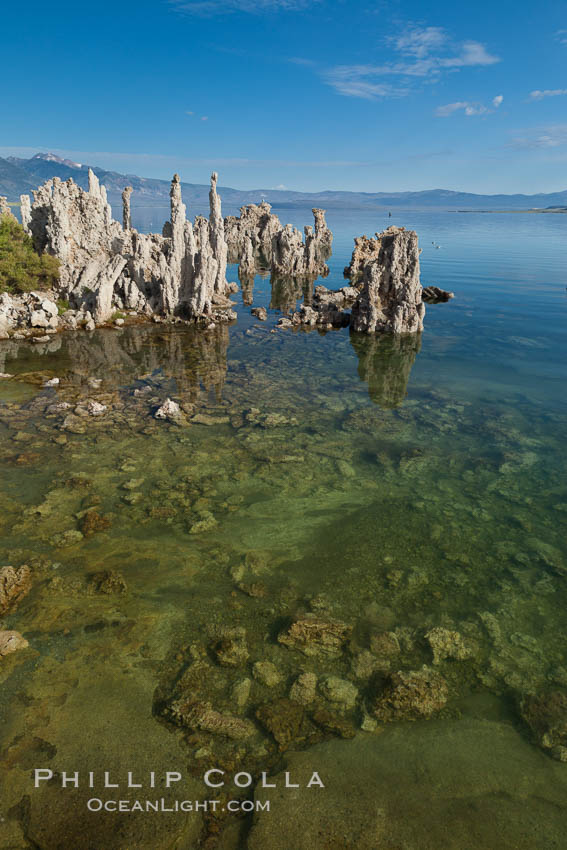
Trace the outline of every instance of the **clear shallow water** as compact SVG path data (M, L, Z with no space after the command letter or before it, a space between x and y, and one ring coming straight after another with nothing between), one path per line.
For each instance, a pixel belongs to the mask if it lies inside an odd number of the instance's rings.
M455 764L472 763L480 794L506 795L521 777L532 834L523 822L479 837L479 847L560 847L566 812L553 796L567 768L536 748L533 735L521 719L520 705L528 696L567 688L565 524L567 517L565 430L567 217L557 215L401 213L375 215L331 212L327 217L336 237L326 286L341 287L354 236L397 224L417 229L422 247L422 280L455 291L453 302L428 307L422 338L356 338L347 332L272 332L281 308L293 307L301 291L271 291L269 278L256 277L252 303L272 307L267 324L254 321L238 295L238 322L212 331L145 326L58 337L44 347L0 342L0 370L17 376L0 384L0 541L3 564L32 566L33 589L2 623L25 634L31 649L2 658L0 703L2 764L10 770L0 796L7 832L3 847L188 847L241 847L278 846L280 830L235 819L205 817L114 818L89 815L83 803L93 792L30 786L31 767L73 771L181 770L188 776L183 795L203 796L201 775L208 766L258 771L280 769L281 750L255 712L287 695L299 673L314 672L320 680L317 699L289 734L287 759L306 746L306 758L325 763L331 792L350 784L362 745L378 787L385 785L383 760L394 733L411 748L398 781L416 815L414 835L406 836L393 816L383 846L429 847L431 800L412 785L415 759L426 760L433 722L450 731ZM466 659L443 659L435 667L447 683L449 698L439 720L388 726L383 734L359 731L340 770L331 769L339 720L358 730L375 696L373 637L394 631L400 650L383 667L414 671L433 664L426 633L435 626L458 631L469 650ZM352 626L350 645L336 656L306 655L276 640L291 620L307 611ZM187 693L218 711L254 721L255 734L237 741L174 723L171 703ZM184 428L155 421L150 412L169 395L184 403L190 424ZM329 674L351 682L359 690L354 708L330 701L323 683ZM377 846L362 805L348 821L347 836L353 846ZM235 666L220 666L216 647L222 638L247 647ZM273 662L280 679L270 687L253 674L255 661ZM72 413L90 397L109 409L100 420ZM474 739L499 740L499 763L477 754ZM438 820L467 822L466 808L450 811L440 805ZM311 211L279 211L282 220L309 224ZM326 729L312 719L317 708L331 713ZM43 377L60 376L57 390L42 389ZM428 781L441 784L442 765L433 764ZM71 403L70 411L48 412L56 401ZM292 816L284 801L273 824ZM330 836L321 846L349 846ZM320 815L333 811L331 793ZM100 388L89 387L88 378L102 378ZM537 808L544 798L555 811Z

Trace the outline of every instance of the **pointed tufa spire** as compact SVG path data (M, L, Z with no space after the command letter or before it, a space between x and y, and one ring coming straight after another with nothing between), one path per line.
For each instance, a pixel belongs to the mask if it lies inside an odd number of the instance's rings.
M186 220L186 208L182 201L180 178L176 172L173 177L171 184L170 195L170 207L171 213L170 217L171 225L171 230L174 252L181 253L184 242L184 228Z
M22 224L25 230L30 234L31 212L31 201L30 196L26 194L22 194L20 197L20 212Z
M134 189L130 186L126 186L122 193L123 209L123 229L126 231L131 229L131 218L130 197Z
M211 174L211 186L209 194L210 215L209 222L209 226L210 240L214 256L217 258L218 266L215 280L214 291L218 293L224 293L226 286L227 246L224 231L224 221L222 215L221 200L217 192L217 185L218 175L216 171Z
M102 196L101 195L100 190L100 184L98 179L91 168L89 168L88 173L88 189L89 193L98 197Z

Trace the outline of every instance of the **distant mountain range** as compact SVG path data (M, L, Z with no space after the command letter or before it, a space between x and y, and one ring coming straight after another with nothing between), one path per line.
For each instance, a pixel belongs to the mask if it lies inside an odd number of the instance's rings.
M410 209L460 209L507 210L567 207L567 190L544 194L485 195L439 189L414 192L373 192L326 191L315 193L307 193L276 189L241 190L220 186L219 191L226 209L264 200L279 208L320 207L327 209L403 208ZM112 202L116 203L124 187L130 185L134 188L133 201L151 204L169 204L169 181L115 172L61 158L52 153L39 153L29 159L13 157L0 158L0 195L6 195L9 201L18 201L21 194L30 192L48 179L57 176L63 181L71 177L80 186L87 188L89 166L106 187ZM209 186L205 184L182 183L183 198L189 208L203 209L207 206Z

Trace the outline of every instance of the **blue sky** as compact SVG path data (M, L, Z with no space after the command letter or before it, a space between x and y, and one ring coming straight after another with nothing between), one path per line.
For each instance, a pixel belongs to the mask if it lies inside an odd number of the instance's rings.
M167 178L177 169L185 181L205 183L212 166L220 172L220 183L240 188L341 189L379 191L443 188L481 192L552 191L567 188L567 5L563 2L493 2L343 2L339 0L133 0L40 3L33 0L25 5L7 4L3 11L2 58L5 82L0 93L0 156L51 150L74 159L125 172Z

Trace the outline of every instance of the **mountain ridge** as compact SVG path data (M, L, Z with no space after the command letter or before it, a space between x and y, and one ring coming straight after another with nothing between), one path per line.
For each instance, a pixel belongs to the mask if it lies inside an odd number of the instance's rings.
M339 190L327 190L312 193L278 189L262 189L240 190L219 185L219 192L226 207L236 207L265 200L277 207L299 207L324 205L328 209L400 208L475 209L542 209L567 205L567 190L549 193L523 194L479 194L443 189L433 189L403 192L354 192ZM133 202L169 203L170 181L117 172L64 159L52 153L40 153L28 159L14 157L0 158L0 195L6 195L9 201L18 201L20 194L29 193L48 179L56 176L63 180L71 178L83 188L88 187L88 172L89 166L105 186L114 203L126 185L133 186ZM204 207L208 201L209 185L182 182L183 200L190 206Z

